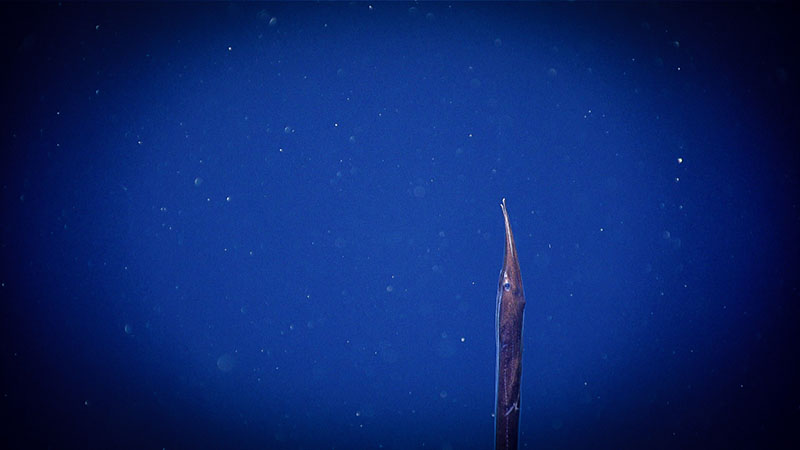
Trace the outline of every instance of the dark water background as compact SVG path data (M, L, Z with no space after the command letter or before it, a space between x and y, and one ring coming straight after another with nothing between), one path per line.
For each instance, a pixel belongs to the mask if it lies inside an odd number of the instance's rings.
M798 117L798 16L788 4L181 4L66 4L0 5L2 52L0 306L2 447L7 448L173 449L278 448L488 449L493 443L495 285L504 247L500 199L506 196L517 240L527 298L521 436L523 448L796 448L800 443L800 372L798 368Z

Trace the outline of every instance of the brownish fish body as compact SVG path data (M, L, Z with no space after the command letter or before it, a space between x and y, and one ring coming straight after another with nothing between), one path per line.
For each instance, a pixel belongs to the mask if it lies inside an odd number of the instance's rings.
M496 339L497 351L496 384L495 437L495 450L514 450L518 449L520 405L520 392L522 369L522 344L523 316L525 301L522 282L515 244L504 199L501 204L505 223L505 251L502 269L499 278L496 309Z

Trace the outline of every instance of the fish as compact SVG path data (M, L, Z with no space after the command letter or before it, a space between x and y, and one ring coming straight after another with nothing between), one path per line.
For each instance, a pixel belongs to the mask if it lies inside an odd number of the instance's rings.
M502 268L499 278L496 302L496 348L497 352L496 369L495 450L517 450L519 440L520 396L522 369L522 354L523 312L526 304L517 252L506 206L505 198L503 198L501 204L505 225L505 248Z

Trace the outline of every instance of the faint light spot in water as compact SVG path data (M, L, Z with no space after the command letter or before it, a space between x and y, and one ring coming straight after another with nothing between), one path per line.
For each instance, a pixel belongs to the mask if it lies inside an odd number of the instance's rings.
M390 293L393 292L394 288L392 285L388 285L386 288L386 291Z
M502 46L502 40L500 38L496 38L494 41L494 46L499 48L500 47Z
M426 191L424 187L422 186L416 186L413 191L414 196L418 198L422 198L426 196Z
M203 182L204 180L200 177L196 177L194 181L195 186L200 186Z
M442 390L439 395L443 399L447 397L447 392L443 390Z
M662 234L663 239L670 239L671 235L671 233L670 232L665 230Z
M226 373L231 371L234 367L235 361L234 357L231 354L227 353L220 356L217 361L217 366L219 370Z
M557 75L557 70L554 68L549 68L547 72L547 76L550 78L555 78Z
M129 335L131 335L133 330L131 325L129 324L125 324L124 327L124 332Z

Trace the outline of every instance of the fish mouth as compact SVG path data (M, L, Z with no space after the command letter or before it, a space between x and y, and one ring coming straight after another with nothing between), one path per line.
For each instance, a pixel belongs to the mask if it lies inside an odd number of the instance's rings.
M516 252L514 239L513 234L511 227L507 210L505 197L501 202L501 206L504 217L505 227L506 254L506 258L516 259Z

